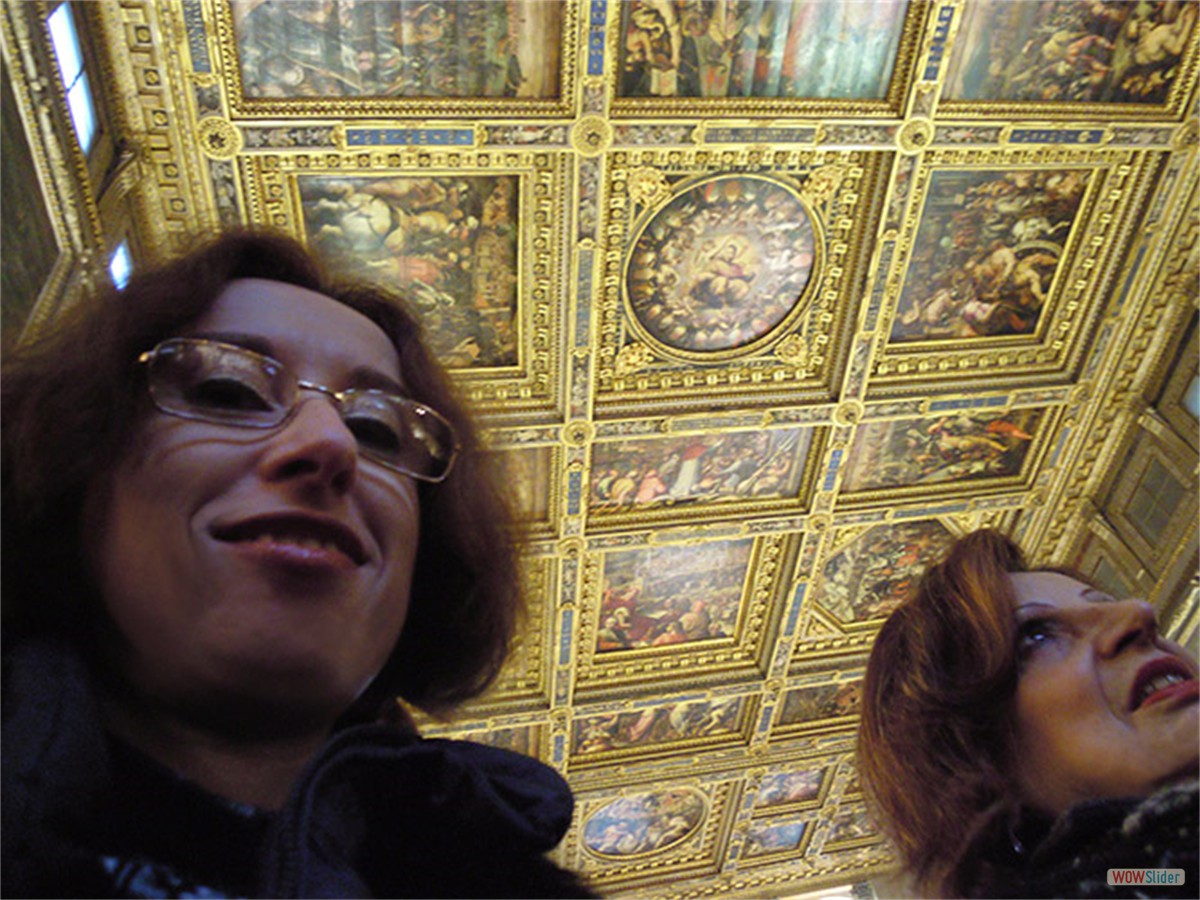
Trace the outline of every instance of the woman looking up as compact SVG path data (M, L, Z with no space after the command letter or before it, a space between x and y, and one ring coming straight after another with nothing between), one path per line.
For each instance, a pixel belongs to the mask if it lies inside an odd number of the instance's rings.
M1183 649L1159 636L1153 609L1141 600L1117 600L1066 570L1029 570L1017 545L997 532L983 529L959 540L882 627L868 663L857 757L866 793L919 891L940 896L1015 897L1120 896L1123 889L1107 885L1109 868L1184 869L1187 886L1179 896L1195 893L1197 882L1197 776L1200 765L1200 710L1196 663ZM1164 885L1155 895L1176 896Z

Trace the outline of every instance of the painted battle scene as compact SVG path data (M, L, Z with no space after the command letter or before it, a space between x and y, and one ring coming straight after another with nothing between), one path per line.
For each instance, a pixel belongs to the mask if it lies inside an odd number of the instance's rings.
M1164 103L1180 71L1181 60L1194 33L1200 6L1192 0L1029 0L974 0L964 6L964 19L951 58L944 98L960 100L1152 103Z
M846 4L821 0L632 0L623 4L620 91L622 97L647 97L881 99L887 95L907 6L906 0L858 0Z
M424 324L436 355L450 368L501 367L517 362L518 210L519 185L517 176L373 177L314 175L297 178L304 224L310 243L332 266L398 291L412 303Z
M812 769L774 774L764 777L754 801L754 809L764 809L801 803L813 800L818 797L826 773L826 769Z
M550 98L558 95L563 4L557 0L453 0L442 2L406 0L231 0L245 98L321 99L350 98Z
M1092 173L1084 169L1051 169L1006 171L938 171L932 175L903 288L892 324L890 340L896 342L1028 334L1036 329Z
M572 753L589 754L632 748L643 748L666 743L714 736L738 734L746 698L736 697L715 701L689 701L625 713L614 713L587 717L575 721Z
M856 681L845 684L822 685L788 691L784 696L778 719L778 725L793 725L844 717L858 714L861 705L862 681Z
M847 456L842 490L850 492L925 484L1017 476L1020 472L1042 416L1042 411L1025 409L1001 415L979 412L882 422L869 422L859 427Z
M686 789L676 789L655 793L636 795L615 800L588 817L584 830L583 841L588 850L604 856L630 856L664 850L682 841L695 832L705 815L705 802L697 792Z
M947 550L954 537L937 521L917 521L890 525L878 525L856 538L831 557L823 567L821 592L816 602L845 623L886 617L907 596L926 568Z
M763 823L755 822L750 825L742 852L743 857L752 858L782 851L794 850L799 846L807 826L806 822Z
M728 541L716 541L697 546L666 547L610 552L605 558L596 648L599 653L645 647L664 647L734 636L754 538L747 538Z
M799 490L812 435L811 429L790 429L647 439L594 444L589 509L600 513L668 505L694 505L708 502L795 497Z
M626 292L636 319L655 340L675 349L704 352L737 348L766 336L794 309L810 279L815 259L815 235L809 215L795 191L777 182L753 176L718 176L681 192L652 218L634 243L626 273Z

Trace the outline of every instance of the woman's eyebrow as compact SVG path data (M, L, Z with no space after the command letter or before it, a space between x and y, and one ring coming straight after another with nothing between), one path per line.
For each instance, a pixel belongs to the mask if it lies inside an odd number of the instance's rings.
M1094 588L1089 588L1081 593L1082 598L1090 602L1115 602L1116 598L1105 590Z
M275 359L275 351L273 343L263 336L249 333L228 331L207 331L186 335L186 337L214 341L238 346ZM349 373L348 383L360 389L375 389L408 397L409 393L401 381L379 370L369 366L358 366Z
M1021 604L1014 609L1014 613L1019 613L1027 609L1034 608L1056 608L1054 604L1038 601L1032 601L1027 603Z
M361 389L376 389L406 397L409 397L409 391L400 381L378 370L368 366L359 366L350 372L349 383Z

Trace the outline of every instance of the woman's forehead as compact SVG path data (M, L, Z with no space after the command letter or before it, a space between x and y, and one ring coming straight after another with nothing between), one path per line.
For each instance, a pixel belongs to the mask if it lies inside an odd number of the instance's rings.
M1073 605L1086 602L1098 602L1112 599L1108 594L1086 583L1059 572L1047 571L1009 573L1009 577L1013 586L1017 607L1032 604L1056 606Z
M205 313L186 328L187 335L219 335L227 338L243 335L291 365L303 361L339 369L374 369L393 379L400 380L400 363L396 348L382 328L362 313L324 294L296 285L263 279L247 278L230 282Z

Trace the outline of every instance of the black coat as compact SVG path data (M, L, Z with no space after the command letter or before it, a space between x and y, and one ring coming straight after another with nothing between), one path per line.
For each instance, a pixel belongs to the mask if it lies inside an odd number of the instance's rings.
M592 897L578 879L542 856L559 842L570 822L574 800L563 778L539 761L511 752L462 741L426 740L392 725L360 724L337 733L309 765L280 813L268 813L215 797L105 734L101 725L88 669L75 652L55 642L26 640L7 649L4 656L2 845L0 889L4 896L91 897L125 896L394 897Z
M973 896L996 898L1060 898L1143 897L1186 898L1200 896L1200 874L1198 870L1200 798L1196 779L1164 788L1147 798L1119 798L1088 801L1071 808L1050 827L1022 829L1020 854L1004 847L1005 860L994 860L989 873L978 885ZM1107 870L1116 868L1183 869L1183 885L1108 885Z

